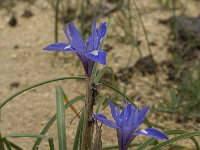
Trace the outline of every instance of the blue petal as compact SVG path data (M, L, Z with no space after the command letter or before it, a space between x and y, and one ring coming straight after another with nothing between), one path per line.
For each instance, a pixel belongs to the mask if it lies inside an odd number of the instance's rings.
M81 35L75 26L74 26L70 23L68 23L68 27L71 37L72 37L71 46L77 50L78 51L84 51L85 49L84 41L82 39Z
M120 106L118 106L116 110L116 114L118 118L120 115Z
M71 44L71 39L69 34L66 28L64 26L64 30L63 28L66 38L68 39L69 44Z
M140 134L151 137L158 139L160 139L167 140L168 138L164 133L156 129L152 128L145 128L147 129L140 130L135 132L134 134L136 135Z
M43 48L43 50L56 51L69 51L76 52L76 50L72 49L70 46L65 43L56 43L52 44L47 46L48 47Z
M102 23L100 24L98 30L97 28L98 39L100 40L99 43L100 44L105 36L106 34L107 22Z
M110 120L107 119L106 116L105 116L101 114L93 114L94 118L100 121L107 126L111 128L120 128Z
M142 123L146 117L146 115L150 107L148 106L144 107L143 107L141 111L139 112L138 123L138 127L141 123L142 125Z
M112 115L112 116L117 123L118 121L118 117L117 117L114 104L110 101L109 102L111 111Z
M130 110L130 106L133 104L128 104L128 106L127 104L125 108L124 108L119 116L119 119L122 120L125 118L127 118L125 117L130 114L126 114L131 112L129 112Z
M106 64L106 52L102 50L96 50L92 51L88 53L85 54L86 57L94 61L104 65Z
M93 43L92 41L93 45L93 50L98 49L98 40L96 26L96 21L94 21L92 27L92 39Z
M137 124L138 121L134 119L137 119L137 117L135 117L135 115L137 111L137 110L132 104L130 107L130 112L128 121L127 125L130 129L131 130L133 131L138 127ZM136 125L135 123L136 121Z
M94 21L92 25L92 31L91 35L87 38L86 43L87 47L87 51L90 52L94 50L97 50L99 45L98 44L98 40L96 26L96 21Z

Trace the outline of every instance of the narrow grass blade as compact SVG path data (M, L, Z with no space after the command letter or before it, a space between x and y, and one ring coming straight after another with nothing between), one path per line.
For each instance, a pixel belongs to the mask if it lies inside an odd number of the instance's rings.
M92 76L95 77L97 76L98 69L97 68L97 63L95 61L92 71Z
M41 131L40 133L41 135L45 135L48 131L51 126L52 126L56 119L56 113L53 117L52 115L52 118L49 120ZM75 98L71 100L65 105L65 109L67 109L68 108L76 102L86 97L83 95L81 96L75 97ZM32 148L32 150L35 150L37 146L39 146L41 142L42 139L40 138L38 138L35 142Z
M139 145L137 150L144 150L144 148L148 146L149 145L150 145L157 140L153 138L151 138L149 139L140 145Z
M70 77L61 77L57 78L44 81L34 84L15 93L4 100L0 103L0 109L5 105L11 100L17 96L29 90L39 86L47 84L53 82L61 80L67 80L71 79L80 80L85 80L85 77L77 76L72 76ZM135 106L130 98L124 94L116 88L105 82L99 82L101 83L105 86L109 88L119 94L124 97Z
M4 144L3 143L3 139L0 131L0 150L5 150ZM0 117L1 117L1 109L0 111ZM1 122L0 121L0 123L1 123ZM0 119L1 119L1 118L0 118Z
M83 124L83 113L82 113L77 127L76 132L76 133L74 141L73 150L78 150L80 142L81 142L80 139L80 137L83 137L81 136Z
M116 145L111 145L105 146L104 145L103 150L108 150L119 149L119 145L117 143ZM131 147L134 147L140 145L137 143L133 143L135 144L131 144L130 143L129 148Z
M180 134L189 133L187 131L181 130L168 130L170 131L166 131L167 136L168 135L176 134ZM193 142L195 145L197 150L200 150L200 147L198 142L197 141L195 137L190 137L190 138Z
M43 135L35 134L29 133L31 134L27 134L23 133L25 134L11 134L4 136L7 138L42 138L40 139L44 138L48 138L51 136Z
M60 86L57 86L56 89L56 103L57 119L57 128L58 136L59 150L66 150L67 148L66 138L66 134L65 117L65 113L64 100L64 96L62 90Z
M97 84L101 79L104 74L107 70L107 67L105 67L100 71L99 72L95 78L94 79L94 83Z
M30 86L23 89L13 94L4 100L3 99L0 103L0 109L5 105L11 100L17 96L29 90L39 86L47 84L53 82L61 80L68 80L72 79L79 80L84 80L85 78L86 77L76 76L71 76L69 77L62 77L48 80L44 81L31 85Z
M157 139L152 138L143 143L138 147L138 150L142 150L149 145L153 144L156 140ZM167 135L180 134L184 134L189 132L182 130L170 130L165 132ZM193 142L195 145L197 150L198 149L199 150L200 148L198 143L195 138L196 137L190 137L190 138Z
M21 147L10 141L8 141L8 142L12 148L16 149L17 150L23 150Z
M8 150L12 150L12 149L9 143L6 138L3 138L3 140L7 149Z
M45 135L41 135L35 134L29 133L31 134L11 134L4 137L5 138L34 138L41 139L48 138L48 142L50 138L51 140L49 143L50 150L54 150L52 147L53 138L49 136ZM21 148L15 144L11 142L8 143L13 147L18 148L20 150L21 150Z
M99 113L103 104L107 97L107 95L102 96L99 100L99 103L97 104L96 113Z
M54 145L53 138L49 137L51 138L48 138L49 146L50 146L50 150L55 150Z
M76 116L80 117L78 112L74 106L72 104L70 107L73 112L74 112ZM67 96L62 88L61 86L62 93L63 91L64 99L65 104L67 104L69 101Z
M125 98L127 98L125 99L131 103L136 107L136 106L132 101L132 99L127 96L122 92L118 89L108 83L104 82L99 82L101 83L105 86L109 88L119 94Z
M200 136L200 131L194 131L196 132L191 132L185 133L170 139L159 144L158 144L150 149L151 150L157 150L169 145L177 141L182 140L188 138L190 138L196 136Z

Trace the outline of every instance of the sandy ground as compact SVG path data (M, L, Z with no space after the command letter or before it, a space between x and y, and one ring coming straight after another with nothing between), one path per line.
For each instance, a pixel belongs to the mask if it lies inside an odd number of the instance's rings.
M6 98L11 94L34 83L53 78L67 76L84 74L81 66L76 64L78 60L74 54L66 54L65 59L63 59L63 55L62 53L57 56L52 52L42 51L42 48L54 41L54 15L51 7L47 1L37 0L33 5L25 2L21 2L17 3L14 9L18 23L16 27L13 28L8 25L8 19L9 17L5 9L0 9L0 64L3 64L0 68L1 79L0 82L0 99L2 100ZM55 112L55 85L61 85L70 99L84 92L84 83L71 80L72 81L55 82L29 91L17 97L2 108L1 113L1 130L3 135L14 133L38 133L47 121ZM156 62L159 63L170 58L170 56L167 52L167 48L165 44L169 32L169 28L158 23L158 19L166 19L170 17L172 13L160 10L158 5L155 0L148 1L144 0L137 4L146 11L157 8L157 10L144 14L143 18L148 34L150 42L156 42L156 46L153 46L152 49ZM154 84L154 77L150 76L142 77L138 72L132 76L131 83L127 87L127 93L130 95L139 92L141 96L149 105L153 104L168 96L167 89L165 88L152 88ZM108 66L112 66L115 72L121 67L124 67L131 50L131 46L123 44L114 39L107 38L106 43L114 47L108 54ZM68 143L73 143L73 140L78 119L75 119L71 126L69 123L74 115L72 110L66 111L67 123L67 139ZM105 127L103 129L103 144L116 143L115 131ZM192 16L197 16L198 10L200 4L196 2L186 5L188 14ZM13 141L17 142L26 150L30 149L34 140L30 139L13 139ZM148 55L147 47L143 33L141 31L140 36L140 40L142 40L141 48L144 55ZM48 134L54 136L56 148L57 146L56 122L50 129ZM21 17L23 11L28 8L35 14L30 18L25 18ZM62 29L62 24L59 24L59 41L66 41ZM160 85L164 85L166 76L160 70L159 74ZM138 58L138 53L134 50L132 63L133 65ZM39 149L43 150L47 148L47 143L45 139L43 143ZM75 106L79 111L83 103L79 103ZM152 114L148 116L153 119L152 121L156 123L155 116ZM171 120L165 121L165 125L171 125ZM177 129L183 125L175 125ZM71 150L72 144L67 145ZM20 84L16 87L13 87L16 83ZM125 86L122 82L121 86ZM193 127L187 127L190 129ZM105 134L109 132L111 134Z

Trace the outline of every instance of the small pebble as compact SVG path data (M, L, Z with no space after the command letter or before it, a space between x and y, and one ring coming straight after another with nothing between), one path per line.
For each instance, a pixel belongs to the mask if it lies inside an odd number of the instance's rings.
M33 16L34 14L29 10L24 10L23 15L22 13L22 17L27 18L29 18Z
M11 83L10 86L12 88L16 88L21 84L17 81L15 81Z
M18 49L19 47L19 45L14 45L14 49Z
M17 20L15 16L13 15L12 15L8 22L8 23L11 27L15 27L17 24Z

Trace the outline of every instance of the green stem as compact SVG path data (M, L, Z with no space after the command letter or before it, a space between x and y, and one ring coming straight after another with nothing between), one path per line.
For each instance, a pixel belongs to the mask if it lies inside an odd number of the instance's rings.
M81 150L91 150L92 148L93 132L94 130L92 122L91 124L89 123L92 121L93 117L92 118L93 114L93 109L95 98L95 97L94 93L92 89L93 89L93 80L89 77L87 77L86 80L86 95L87 97L85 102L84 111L84 117L83 126L82 137Z

